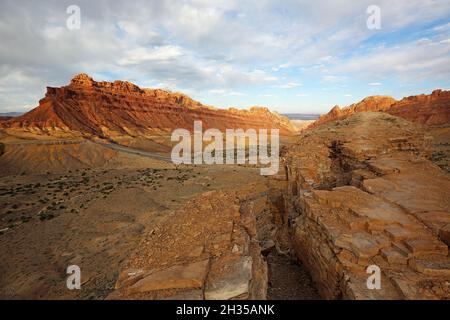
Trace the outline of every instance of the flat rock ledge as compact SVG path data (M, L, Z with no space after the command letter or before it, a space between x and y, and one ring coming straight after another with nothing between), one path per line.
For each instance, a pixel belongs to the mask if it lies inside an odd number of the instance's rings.
M228 192L211 192L205 193L189 201L182 207L164 217L160 223L150 230L125 264L117 280L114 290L107 299L184 299L188 300L209 299L265 299L267 292L267 263L261 254L260 239L267 230L258 228L258 220L265 220L269 213L267 209L267 195L263 186L253 185L244 190Z

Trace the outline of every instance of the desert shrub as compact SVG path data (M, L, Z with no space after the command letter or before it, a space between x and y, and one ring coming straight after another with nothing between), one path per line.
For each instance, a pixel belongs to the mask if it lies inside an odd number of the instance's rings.
M31 217L25 216L21 216L21 220L24 224L25 223L31 220Z
M53 219L56 216L52 213L48 212L41 212L39 215L39 219L42 221Z

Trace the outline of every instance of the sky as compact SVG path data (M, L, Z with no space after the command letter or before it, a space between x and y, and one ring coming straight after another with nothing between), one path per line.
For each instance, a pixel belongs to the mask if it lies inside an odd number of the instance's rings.
M230 107L246 108L254 105L265 106L282 113L325 113L335 105L345 106L371 95L389 95L399 99L405 96L431 92L437 88L450 89L450 0L352 0L290 1L246 0L140 1L100 0L92 1L58 0L52 1L0 0L0 112L21 112L36 107L45 94L47 86L62 86L68 84L75 74L85 72L98 81L128 80L142 87L160 88L183 92L200 102L221 108ZM72 22L77 18L73 11L67 12L67 8L75 4L80 10L79 28L68 27L68 19ZM368 9L372 4L379 8L379 26L376 12Z

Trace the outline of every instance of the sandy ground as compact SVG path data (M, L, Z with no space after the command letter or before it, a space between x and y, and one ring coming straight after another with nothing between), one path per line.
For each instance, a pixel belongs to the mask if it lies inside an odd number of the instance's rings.
M2 204L0 211L0 255L2 259L0 266L0 298L50 298L55 299L68 298L103 299L113 288L121 264L138 243L141 235L147 228L151 228L166 213L176 208L195 195L211 190L225 190L234 186L267 178L259 175L257 169L237 166L198 166L175 169L105 170L76 170L63 175L41 175L7 176L0 181L0 200ZM65 269L72 264L79 265L83 271L82 275L83 291L67 291Z
M299 262L292 261L289 257L279 254L274 251L267 256L269 275L268 300L314 300L321 299L315 287L307 268Z

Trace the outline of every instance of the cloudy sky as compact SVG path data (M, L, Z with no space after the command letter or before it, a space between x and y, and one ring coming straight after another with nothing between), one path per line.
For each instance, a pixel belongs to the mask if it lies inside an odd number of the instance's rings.
M384 94L398 98L419 93L429 93L436 88L450 89L450 0L366 0L272 1L259 0L127 1L74 1L50 1L0 0L0 112L23 111L35 107L44 94L46 86L61 86L67 84L75 73L86 72L96 80L127 80L144 87L157 87L184 92L201 102L219 107L263 105L280 112L319 113L328 111L335 104L348 105L369 95ZM381 29L368 29L368 5L377 5L381 10ZM67 20L71 15L66 12L69 5L77 5L81 11L80 28L72 30L67 27Z

